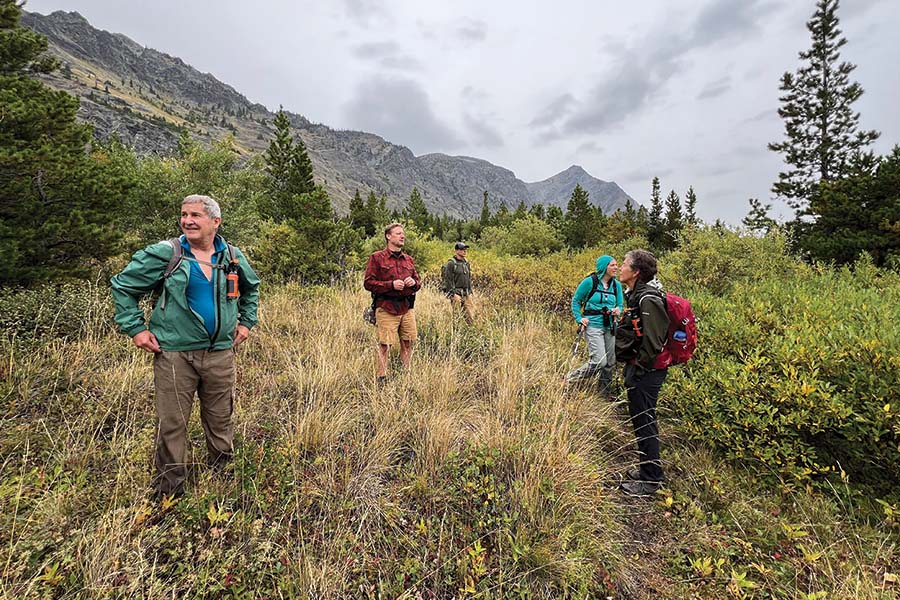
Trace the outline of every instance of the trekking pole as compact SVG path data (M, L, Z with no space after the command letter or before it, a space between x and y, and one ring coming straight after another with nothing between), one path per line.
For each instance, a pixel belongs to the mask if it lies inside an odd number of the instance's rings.
M576 356L577 354L578 347L582 339L582 335L584 331L585 327L583 324L579 324L577 330L575 339L573 343L572 350L572 357Z

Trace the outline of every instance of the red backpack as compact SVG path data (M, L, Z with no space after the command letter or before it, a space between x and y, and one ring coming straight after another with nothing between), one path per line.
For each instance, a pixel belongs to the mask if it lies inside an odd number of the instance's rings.
M661 352L655 359L653 369L667 368L672 365L685 363L690 360L697 344L697 337L696 318L688 300L670 293L665 293L665 300L666 309L669 319L669 324L666 341Z

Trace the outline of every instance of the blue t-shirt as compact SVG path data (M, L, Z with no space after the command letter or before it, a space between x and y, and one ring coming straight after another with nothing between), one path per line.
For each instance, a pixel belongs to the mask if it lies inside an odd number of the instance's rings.
M189 307L202 318L210 337L214 335L216 327L216 314L214 294L217 272L213 269L211 278L207 279L202 270L201 265L194 260L190 260L190 276L187 288L187 298ZM218 253L225 249L217 236L216 241L216 251L211 258L212 264L217 264ZM194 258L189 246L182 236L182 249L185 257Z

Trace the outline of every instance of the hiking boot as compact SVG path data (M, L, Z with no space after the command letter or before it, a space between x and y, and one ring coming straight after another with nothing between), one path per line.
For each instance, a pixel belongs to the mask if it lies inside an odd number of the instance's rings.
M620 489L628 496L645 498L654 496L661 485L657 482L641 481L628 480L630 481L625 481L620 485Z

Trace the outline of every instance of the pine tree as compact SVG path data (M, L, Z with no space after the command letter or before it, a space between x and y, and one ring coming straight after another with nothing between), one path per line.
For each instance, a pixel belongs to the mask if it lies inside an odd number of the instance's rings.
M629 235L635 235L639 230L643 229L639 227L637 214L630 198L627 198L623 215L623 219Z
M365 205L357 188L354 195L351 199L349 205L349 212L348 217L351 227L360 227L365 228L367 217L365 209Z
M696 208L697 198L692 186L690 186L686 194L685 207L685 224L691 226L696 226L699 224L699 220L696 214Z
M290 122L285 112L280 109L274 118L275 136L265 153L266 172L269 176L268 185L268 196L260 201L260 211L263 216L279 222L289 219L318 218L330 218L330 207L327 214L310 215L304 211L303 204L317 205L315 201L308 200L304 202L299 198L301 195L314 193L316 189L313 178L312 166L303 142L299 138L295 141L290 130Z
M650 247L657 252L663 249L663 238L665 231L665 225L663 219L663 204L660 193L660 182L658 177L654 177L652 181L651 200L651 206L647 218L646 234Z
M854 113L851 106L864 92L857 82L850 82L849 76L856 66L847 62L840 62L840 50L848 41L841 36L837 18L838 0L818 0L816 10L807 26L812 38L812 47L798 55L804 63L794 74L787 72L782 76L779 115L785 123L785 141L769 144L769 149L783 155L790 169L781 173L771 190L795 209L798 217L810 214L806 209L818 183L837 180L851 173L868 146L881 135L876 131L858 131L859 113Z
M541 220L546 220L546 212L544 206L539 203L533 205L529 210L529 214L534 216Z
M489 194L488 196L488 191L484 191L483 196L483 203L481 211L480 216L479 222L482 229L488 227L491 223L491 214L488 202Z
M421 232L427 232L430 228L430 216L418 188L414 187L408 200L407 206L404 212L404 218L407 222L412 224Z
M798 228L800 246L814 258L844 264L855 261L863 251L871 255L876 266L882 266L900 260L900 146L895 146L891 154L881 159L874 174L860 173L837 181L823 183L812 198L810 208L819 216L814 222L801 224Z
M684 226L684 219L679 198L675 191L671 190L666 200L665 208L664 231L663 244L665 249L672 250L676 248L678 244L678 239Z
M366 201L366 205L367 221L365 227L366 235L370 237L374 235L389 223L390 219L390 214L386 207L387 198L383 193L380 197L376 197L374 192L370 192Z
M511 214L505 202L506 201L502 201L497 211L492 220L493 224L504 227L509 225L512 221Z
M517 206L513 213L512 220L514 221L518 220L523 219L528 215L528 210L524 202L525 201L520 201Z
M563 237L565 218L561 208L555 205L551 205L547 208L546 215L546 222L551 225L560 237Z
M756 232L767 233L777 224L768 214L772 206L770 203L763 206L759 200L755 198L750 198L749 203L751 208L747 216L742 219L742 223L748 230Z
M594 232L596 224L596 213L590 203L589 198L589 193L577 183L570 197L565 215L563 233L566 244L572 248L582 248L594 241Z
M64 276L82 276L92 268L92 261L101 261L118 250L119 235L116 220L119 198L124 195L128 184L98 157L88 155L86 149L91 139L91 128L75 121L79 100L65 92L52 90L33 78L34 74L52 72L59 64L44 53L48 45L45 37L18 25L22 9L15 0L0 0L0 163L0 284L28 284Z

